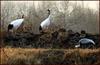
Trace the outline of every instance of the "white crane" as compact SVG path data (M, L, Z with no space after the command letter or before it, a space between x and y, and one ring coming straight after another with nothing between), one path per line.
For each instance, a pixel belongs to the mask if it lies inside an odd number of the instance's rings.
M21 19L18 19L11 22L8 26L8 32L11 30L16 30L20 27L24 20L24 14Z
M51 23L50 18L50 10L48 8L48 16L45 20L41 22L39 29L39 31L40 31L44 32L42 31L49 28L47 27L49 27Z
M87 38L84 38L80 39L78 43L80 44L74 46L77 48L80 47L82 45L87 45L91 44L95 45L95 42L92 40Z

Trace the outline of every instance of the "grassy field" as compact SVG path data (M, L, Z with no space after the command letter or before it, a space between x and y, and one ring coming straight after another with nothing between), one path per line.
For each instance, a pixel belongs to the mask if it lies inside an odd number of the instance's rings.
M41 48L37 49L33 48L1 48L1 64L76 64L74 65L82 64L100 64L100 54L99 56L100 52L100 48L96 49L45 49Z

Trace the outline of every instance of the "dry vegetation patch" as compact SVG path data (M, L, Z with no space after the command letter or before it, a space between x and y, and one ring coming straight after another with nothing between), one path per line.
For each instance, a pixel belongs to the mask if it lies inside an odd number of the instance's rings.
M91 63L95 64L99 64L100 62L100 54L99 56L100 52L100 48L96 49L45 49L39 48L41 49L29 48L1 48L1 64L93 64Z

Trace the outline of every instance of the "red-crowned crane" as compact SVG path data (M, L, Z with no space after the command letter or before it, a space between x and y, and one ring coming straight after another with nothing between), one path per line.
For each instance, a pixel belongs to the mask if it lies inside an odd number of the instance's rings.
M47 27L49 27L51 23L50 18L50 10L48 8L47 12L48 10L48 16L45 20L41 22L39 29L40 32L44 32L42 31L49 28Z
M87 38L84 38L80 39L78 43L80 44L74 46L77 48L80 47L85 47L83 46L88 47L92 45L95 45L95 42L92 40Z
M11 31L16 30L20 27L24 20L24 16L23 14L21 19L17 19L11 22L8 26L8 32Z

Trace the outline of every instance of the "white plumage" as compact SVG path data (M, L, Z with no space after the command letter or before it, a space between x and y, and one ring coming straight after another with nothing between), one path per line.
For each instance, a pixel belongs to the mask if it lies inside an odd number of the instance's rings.
M82 38L84 39L80 39L78 43L80 44L74 46L77 48L80 47L81 44L84 44L82 45L91 43L95 45L95 42L93 40L86 38Z
M40 33L42 33L50 27L51 23L50 19L51 15L50 14L50 10L48 8L47 12L48 10L48 16L45 20L41 22L39 29Z
M76 48L80 47L80 43L79 45L75 45Z
M94 44L96 43L92 40L87 38L82 38L84 39L80 39L79 42L79 43L84 44L93 43Z
M13 29L18 29L18 28L22 23L24 20L25 19L18 19L13 21L9 24L12 24L13 25Z
M44 29L48 28L48 25L49 27L51 23L50 18L50 14L47 19L46 19L42 22L41 23L41 27Z

